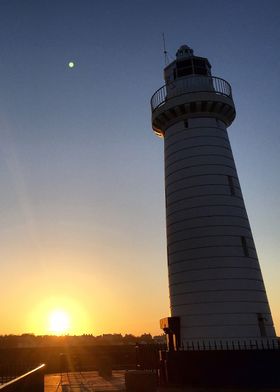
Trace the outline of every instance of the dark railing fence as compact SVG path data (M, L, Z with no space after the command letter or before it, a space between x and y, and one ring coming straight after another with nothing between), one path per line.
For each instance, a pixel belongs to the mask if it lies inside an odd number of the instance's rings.
M217 77L211 76L206 76L192 75L187 77L176 80L175 81L163 86L156 91L153 95L151 99L151 106L152 112L170 99L182 95L197 92L211 92L219 95L223 95L232 98L231 85L223 79Z
M213 341L191 341L186 344L183 344L183 351L202 351L211 350L209 351L225 350L229 351L230 350L280 350L280 339L263 339L261 340L233 340L221 341L217 340Z
M160 366L160 351L166 351L166 345L162 344L136 344L138 345L118 346L108 346L78 349L74 348L66 350L64 354L58 352L61 348L56 350L50 349L42 355L48 363L48 373L59 372L80 371L97 370L109 364L112 369L124 369L157 370ZM276 351L280 352L280 339L274 339L221 341L218 340L209 342L203 341L190 341L181 348L181 352L212 352L241 351L239 352L259 351L269 352ZM33 364L34 372L27 372L27 368L19 367L20 363L26 363L26 359L31 357L30 351L28 355L21 358L24 359L15 366L5 364L4 359L0 364L0 384L0 388L6 392L13 391L21 391L18 385L24 385L29 382L38 383L39 387L43 379L44 367L36 368ZM36 392L41 390L32 387L29 391ZM20 353L15 354L14 358L19 357ZM20 374L24 375L22 377L14 378ZM49 355L54 351L53 356ZM38 360L36 363L43 362ZM13 389L4 389L6 388L15 388Z
M197 352L206 351L227 352L238 351L242 352L255 351L263 351L265 352L280 351L280 339L274 339L268 340L263 339L262 341L257 340L241 341L243 340L227 341L216 341L208 342L202 341L190 342L186 345L183 346L181 352L191 352L189 351ZM164 351L167 349L166 345L154 344L141 345L136 345L136 363L138 369L147 370L155 370L160 368L160 351Z
M162 344L140 344L135 346L136 352L136 367L137 369L146 370L154 370L159 369L160 363L160 359L159 352L163 350L166 350L166 345Z
M11 380L0 385L0 391L7 392L44 392L44 381L45 365L43 364L33 369L26 373L14 378Z

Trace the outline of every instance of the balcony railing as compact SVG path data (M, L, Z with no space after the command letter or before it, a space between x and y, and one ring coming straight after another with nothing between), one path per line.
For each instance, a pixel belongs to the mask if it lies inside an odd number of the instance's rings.
M44 392L44 379L45 363L36 368L1 385L0 386L0 391L7 392L17 392L21 391L30 392Z
M183 95L196 92L209 92L228 97L232 98L231 85L223 79L217 77L209 76L192 75L187 77L178 79L168 84L163 86L156 91L153 95L151 99L151 107L152 111L153 111L168 101L169 99Z

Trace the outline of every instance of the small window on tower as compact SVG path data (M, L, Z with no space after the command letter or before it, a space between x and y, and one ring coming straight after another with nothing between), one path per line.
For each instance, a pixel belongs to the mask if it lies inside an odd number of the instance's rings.
M167 259L168 267L170 264L169 251L169 247L167 244Z
M247 257L249 257L249 252L247 242L246 237L242 236L241 239L242 246L244 254Z
M267 319L262 315L264 314L258 313L257 312L258 324L259 328L261 337L265 337L267 336L265 322L266 324Z
M185 120L184 123L185 128L189 128L189 124L188 120Z
M233 178L232 176L228 176L228 182L230 190L231 195L235 195L236 194L235 189Z

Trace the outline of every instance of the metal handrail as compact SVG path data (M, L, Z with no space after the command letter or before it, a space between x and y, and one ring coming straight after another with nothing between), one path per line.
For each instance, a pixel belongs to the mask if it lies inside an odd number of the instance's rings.
M188 351L208 351L206 350L214 351L218 351L227 350L225 351L234 350L244 350L248 351L255 350L261 350L280 351L280 342L279 338L261 338L263 339L252 340L254 339L236 340L227 340L223 341L219 340L199 341L194 341L190 340L185 344L183 344L183 350Z
M204 92L209 92L228 97L232 98L231 86L228 82L221 78L210 76L192 75L187 77L178 79L168 84L163 86L156 91L153 95L151 99L151 106L152 112L167 101L172 98L191 93Z
M26 380L31 379L36 375L37 375L39 371L43 370L43 368L47 365L43 364L20 376L15 378L8 382L2 385L0 385L0 390L4 390L8 392L16 391L20 391L21 389L22 383ZM39 387L43 387L44 385L44 378L42 374L42 380L40 380ZM33 388L33 392L36 392L35 388L34 390Z

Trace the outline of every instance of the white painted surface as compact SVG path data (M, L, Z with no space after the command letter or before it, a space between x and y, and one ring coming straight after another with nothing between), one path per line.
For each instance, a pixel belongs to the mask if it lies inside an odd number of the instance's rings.
M184 347L191 342L235 341L239 340L244 341L270 339L275 338L275 333L255 247L241 191L225 123L218 119L219 115L213 111L208 114L204 112L202 117L195 113L179 115L171 120L167 120L163 130L164 137L165 159L166 215L171 316L179 316L181 321L181 336ZM167 90L167 94L180 95L186 83L179 78ZM176 96L176 113L180 113L179 106L185 104L187 98L182 93L181 98ZM201 90L201 75L198 79L197 90ZM196 91L194 84L195 78L192 78L191 91ZM199 99L203 102L203 93L199 93ZM162 115L166 105L162 105L160 109ZM207 94L208 101L211 93L210 87ZM170 101L167 114L170 118ZM204 82L209 86L209 77ZM168 71L172 75L172 66Z

